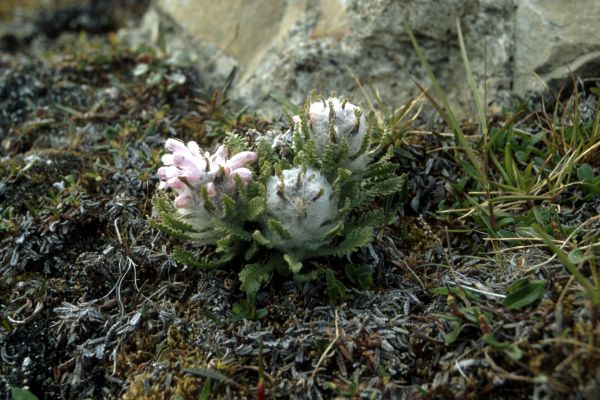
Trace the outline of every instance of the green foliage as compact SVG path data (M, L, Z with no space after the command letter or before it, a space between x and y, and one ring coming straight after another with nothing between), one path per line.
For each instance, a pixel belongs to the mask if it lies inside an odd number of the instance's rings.
M254 302L254 298L241 300L239 303L235 303L232 308L233 318L234 321L249 320L258 320L264 318L267 314L267 309L257 309Z
M328 179L330 181L334 180L338 171L339 166L342 161L347 154L348 150L348 147L345 141L339 144L331 142L326 145L322 160L320 163L321 168Z
M321 256L332 255L339 257L352 253L358 249L367 245L373 240L373 228L369 226L367 227L360 227L349 230L345 230L343 234L339 236L343 238L343 239L340 243L331 247L327 247L314 251L315 255Z
M346 279L355 286L366 290L372 283L372 271L369 266L351 263L338 269L323 269L318 260L328 257L345 257L370 244L373 240L376 229L391 218L389 213L399 210L388 205L390 196L397 202L403 200L396 195L403 191L406 177L398 174L398 165L392 161L394 153L389 147L393 141L392 134L397 128L388 124L399 124L397 117L380 124L373 112L366 114L366 134L353 154L348 154L348 144L344 138L337 138L334 127L335 115L330 111L328 135L318 144L309 132L308 113L311 104L307 102L300 110L298 123L293 123L281 148L275 147L268 136L255 138L252 143L236 134L227 134L223 142L231 155L246 150L257 152L258 162L254 165L253 178L247 185L237 178L235 184L235 192L211 197L204 186L198 189L197 197L209 219L211 232L216 239L211 243L197 241L198 228L192 219L183 218L166 195L156 195L153 200L156 217L152 222L153 226L174 237L202 245L214 245L200 257L193 250L176 247L173 254L175 259L188 265L203 269L226 265L239 267L240 288L247 296L248 303L238 303L235 314L250 318L256 317L250 305L257 292L269 282L273 273L291 277L298 282L307 282L325 274L330 301L345 298L346 288L340 279ZM295 247L289 251L280 250L282 241L299 239L291 235L295 231L271 214L267 206L267 186L274 175L280 178L283 186L283 171L297 166L302 171L320 171L334 192L326 196L324 188L305 199L284 199L283 187L279 195L284 203L293 205L300 219L306 208L323 196L337 204L335 213L325 219L329 229L324 236L309 237L310 245ZM348 160L353 161L368 154L368 164L354 172L340 166ZM305 173L300 173L295 184L298 189L304 185ZM318 262L305 263L303 259L312 259Z
M29 391L24 389L18 388L11 388L11 395L13 399L14 400L36 400L39 398L33 394Z
M200 269L211 269L226 264L231 258L227 256L222 256L218 258L211 258L210 256L198 257L193 253L182 248L178 246L175 246L172 255L175 260L186 265Z
M597 306L600 305L600 285L598 281L596 268L594 263L591 263L592 279L588 279L578 268L579 264L585 261L582 257L574 256L576 257L570 256L565 251L558 247L551 236L542 229L542 227L537 224L533 224L532 227L536 234L543 240L546 245L563 264L573 277L581 286L591 302Z
M203 386L200 394L198 398L200 400L208 400L210 399L211 389L211 382L212 382L210 378L207 378Z
M170 92L173 88L186 82L186 76L174 69L178 67L188 67L192 65L192 61L187 53L183 51L178 51L168 55L166 50L166 46L164 30L161 23L159 26L159 34L153 47L141 48L138 51L145 54L147 61L136 65L132 72L133 76L137 77L146 76L146 83L150 86L160 86Z
M503 305L510 309L525 307L536 302L542 298L544 292L545 282L544 280L531 280L527 278L523 278L516 282L507 289L508 295L503 301Z
M344 300L348 297L345 287L342 282L335 277L334 271L330 269L326 269L325 271L326 285L328 297L330 304L334 304L340 301L340 302Z
M479 301L481 297L476 293L469 290L462 290L456 287L440 287L431 289L431 293L439 295L447 296L451 294L455 296L465 296L468 300Z
M370 165L362 172L345 177L344 175L345 171L338 171L338 176L341 176L340 191L340 196L341 200L350 199L349 210L361 210L372 205L376 198L381 198L396 193L401 192L406 180L406 176L402 175L398 176L396 172L399 167L388 160L392 155L390 150L384 157Z
M345 271L346 275L351 282L357 286L364 290L368 289L371 285L373 281L372 274L372 270L370 266L363 264L358 265L354 264L347 264Z
M251 297L253 298L263 284L269 281L272 270L272 264L262 264L256 263L254 264L249 264L244 267L239 274L239 278L241 283L240 289Z
M157 214L158 218L150 221L152 225L170 236L181 239L192 239L188 234L194 230L192 226L184 222L178 214L174 205L165 195L155 195L152 200L153 207Z
M503 351L513 359L518 361L523 355L522 350L517 346L511 343L498 341L491 333L487 333L482 336L482 340L489 346L494 349Z
M423 94L439 112L453 131L458 150L454 156L463 173L452 185L455 191L453 205L440 204L440 212L459 214L463 220L472 222L473 230L484 231L493 247L504 242L517 246L543 244L566 268L594 304L600 304L600 287L597 271L597 233L589 227L597 221L597 216L589 218L578 226L565 226L559 215L561 206L572 207L575 202L590 202L600 195L600 178L597 174L598 151L600 147L600 108L596 108L594 120L582 119L580 103L583 95L578 92L578 84L574 84L574 93L566 100L555 100L554 110L547 112L545 103L541 111L527 114L522 106L499 123L495 120L488 122L467 55L460 25L457 20L458 39L466 75L479 116L478 135L467 136L453 112L446 97L410 27L406 27L418 57L432 82L436 98L421 87ZM505 300L505 305L515 309L531 304L543 296L543 281L522 281ZM521 126L530 116L537 121L533 133L523 130ZM598 96L600 92L597 88L589 91Z
M451 344L455 342L458 338L461 332L465 325L459 322L454 322L450 331L447 332L444 336L444 340L446 344Z
M225 134L225 139L224 137L223 143L227 148L230 154L236 154L240 152L245 151L248 147L248 142L247 140L232 132L230 132Z
M302 262L297 259L291 255L285 253L283 257L286 262L290 270L294 275L299 274L303 266Z
M268 222L268 226L270 230L271 230L283 239L291 239L292 237L289 231L278 221L274 219L269 219Z
M600 196L600 175L595 175L593 168L587 163L580 166L577 170L577 177L581 180L583 193L584 195L584 200L591 200L595 196Z
M14 207L10 206L3 209L0 213L0 232L11 232L17 230L17 224L15 223L13 215L14 211Z

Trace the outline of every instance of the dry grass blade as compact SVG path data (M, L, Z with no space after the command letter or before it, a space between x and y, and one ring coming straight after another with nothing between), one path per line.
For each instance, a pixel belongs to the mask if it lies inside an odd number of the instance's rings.
M316 375L326 358L330 356L330 352L337 343L339 341L340 337L338 322L338 311L337 309L333 312L335 313L335 317L334 321L335 325L335 336L333 340L329 344L323 352L320 357L312 372L308 381L310 387L313 383Z
M221 382L226 383L247 394L247 389L243 386L238 383L234 380L217 371L213 369L203 368L184 368L183 371L188 374L212 379Z
M477 169L478 173L482 180L487 181L487 177L481 164L481 160L478 158L468 142L464 133L448 101L440 84L432 70L408 23L406 21L405 28L408 34L419 59L422 65L425 69L433 85L436 95L442 103L444 111L440 113L446 119L448 124L453 130L458 143L459 143L467 155L473 167ZM438 111L442 111L440 107ZM425 95L429 98L432 97ZM435 105L437 103L431 103ZM422 91L425 92L421 87Z

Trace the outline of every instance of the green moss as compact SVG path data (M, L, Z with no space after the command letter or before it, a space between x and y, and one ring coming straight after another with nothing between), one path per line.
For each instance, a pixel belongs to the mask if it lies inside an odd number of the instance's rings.
M91 169L91 160L80 152L52 149L31 151L25 154L16 156L11 159L7 159L0 162L0 169L9 171L8 179L5 179L6 185L3 202L1 204L3 210L13 206L15 212L20 213L31 207L38 208L44 203L45 199L55 191L53 184L57 182L63 182L67 176L80 176L86 168Z

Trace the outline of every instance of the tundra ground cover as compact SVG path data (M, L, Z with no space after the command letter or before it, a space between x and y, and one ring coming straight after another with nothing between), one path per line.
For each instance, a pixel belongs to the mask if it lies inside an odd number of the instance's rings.
M286 125L285 121L268 121L226 100L226 87L209 87L192 68L167 61L170 57L154 47L132 49L112 36L67 35L51 43L45 56L3 53L0 57L0 94L2 157L0 164L0 394L24 386L40 398L122 397L131 398L257 396L258 387L264 387L268 397L390 397L404 395L416 398L528 398L534 396L593 398L598 389L598 276L600 213L600 118L597 82L575 82L561 93L521 100L492 116L483 106L480 116L462 121L448 114L451 109L433 89L406 107L380 104L374 92L361 100L394 130L393 159L407 179L404 194L381 203L388 216L375 233L374 243L355 254L373 267L372 285L366 290L349 276L300 284L284 278L272 279L251 304L239 290L238 273L224 268L205 271L172 260L172 249L181 243L162 234L149 224L165 140L173 136L211 149L230 130L242 136ZM315 261L329 267L353 265L346 258ZM437 113L418 109L426 102L439 104ZM142 64L151 69L140 74Z

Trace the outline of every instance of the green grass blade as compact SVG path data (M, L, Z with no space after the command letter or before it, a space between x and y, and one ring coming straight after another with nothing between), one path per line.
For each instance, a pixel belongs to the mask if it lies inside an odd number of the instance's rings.
M483 181L487 183L487 180L481 160L476 156L459 124L457 119L451 108L442 88L426 58L422 49L417 42L412 30L406 21L405 28L408 34L419 59L431 81L437 96L440 100L445 109L445 113L441 115L446 116L448 125L453 129L457 141L464 150L473 166L477 169L478 173Z
M473 76L471 67L466 50L465 45L459 18L457 18L456 22L458 37L462 60L467 74L467 77L474 100L479 114L480 124L485 143L487 146L487 132L488 134L485 112L481 99L478 92L476 83Z
M539 224L535 223L531 226L543 241L545 245L550 249L565 266L578 283L588 292L588 296L593 300L595 296L594 295L595 289L585 276L578 270L576 266L569 258L567 254L555 244L552 237L545 232Z

